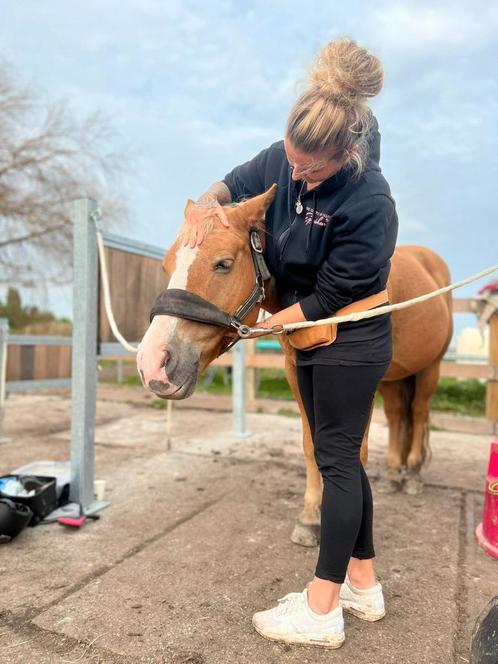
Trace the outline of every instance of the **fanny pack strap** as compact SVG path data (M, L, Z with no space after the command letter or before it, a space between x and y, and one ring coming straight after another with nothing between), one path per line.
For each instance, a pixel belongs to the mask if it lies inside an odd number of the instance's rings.
M299 350L311 350L318 347L330 345L335 341L337 334L338 323L332 323L329 325L322 325L294 330L287 333L290 345ZM357 313L369 310L388 302L388 294L386 289L383 291L354 302L335 312L330 317L345 315L353 313Z
M366 311L376 307L387 303L389 299L387 289L384 290L360 300L358 300L340 309L333 314L333 316L346 315L352 313L356 313Z

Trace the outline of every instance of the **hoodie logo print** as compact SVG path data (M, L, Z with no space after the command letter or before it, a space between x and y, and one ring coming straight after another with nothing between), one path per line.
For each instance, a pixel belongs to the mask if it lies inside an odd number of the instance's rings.
M304 225L311 225L311 224L319 226L324 227L331 221L332 215L317 211L314 211L312 207L306 206L306 212L304 220Z

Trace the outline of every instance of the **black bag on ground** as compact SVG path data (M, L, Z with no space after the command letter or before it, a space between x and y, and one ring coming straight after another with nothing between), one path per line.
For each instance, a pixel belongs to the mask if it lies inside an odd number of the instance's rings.
M56 509L57 505L56 486L56 479L53 477L48 477L29 475L10 475L0 477L0 480L4 480L3 485L3 490L0 488L0 498L6 498L29 507L33 514L33 516L29 525L34 526L38 524L43 518ZM16 480L22 485L26 492L35 491L32 495L28 496L18 495L11 495L5 492L5 483L8 480Z
M0 543L7 543L16 537L28 524L32 518L33 514L30 508L26 505L14 501L7 498L0 498Z

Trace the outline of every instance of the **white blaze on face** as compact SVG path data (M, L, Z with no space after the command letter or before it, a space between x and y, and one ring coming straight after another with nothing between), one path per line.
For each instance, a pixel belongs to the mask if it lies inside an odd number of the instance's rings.
M185 289L187 284L189 270L199 252L199 246L192 248L188 246L181 246L177 251L176 256L175 269L171 277L168 285L168 289L171 288Z
M199 252L199 247L190 248L189 246L181 246L177 251L176 256L175 269L168 284L168 289L174 288L183 290L186 289L189 271ZM174 331L179 318L169 316L170 326L168 330L168 338L170 338Z
M137 361L146 381L156 378L158 373L162 373L164 380L164 369L161 369L164 357L164 353L167 349L168 342L172 337L179 319L173 316L165 315L156 315L149 327L140 344ZM199 252L199 247L181 246L176 253L175 269L170 278L167 288L186 289L189 271Z

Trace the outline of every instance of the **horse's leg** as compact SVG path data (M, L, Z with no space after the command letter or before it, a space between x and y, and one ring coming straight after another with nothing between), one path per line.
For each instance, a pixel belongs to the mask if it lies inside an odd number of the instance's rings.
M314 454L314 447L310 428L297 383L297 372L295 364L286 356L285 361L285 368L286 376L299 408L302 420L303 434L303 448L306 466L306 487L304 497L304 508L298 518L291 536L292 542L305 546L316 546L319 540L320 522L320 512L322 496L322 483L321 476L317 467Z
M372 400L369 417L367 423L364 435L362 441L360 451L360 459L363 466L366 466L368 462L368 437L373 413L374 405L374 400Z
M418 372L415 378L415 392L411 406L413 427L412 442L410 450L406 460L407 474L403 489L407 494L416 495L423 491L423 482L420 475L420 470L424 462L428 448L429 428L429 419L431 399L437 387L440 371L440 362L439 360Z
M382 381L378 388L383 398L384 404L384 410L388 423L388 444L387 467L384 476L377 483L375 488L382 493L393 493L401 489L401 471L402 467L401 430L406 416L403 395L401 389L401 381Z

